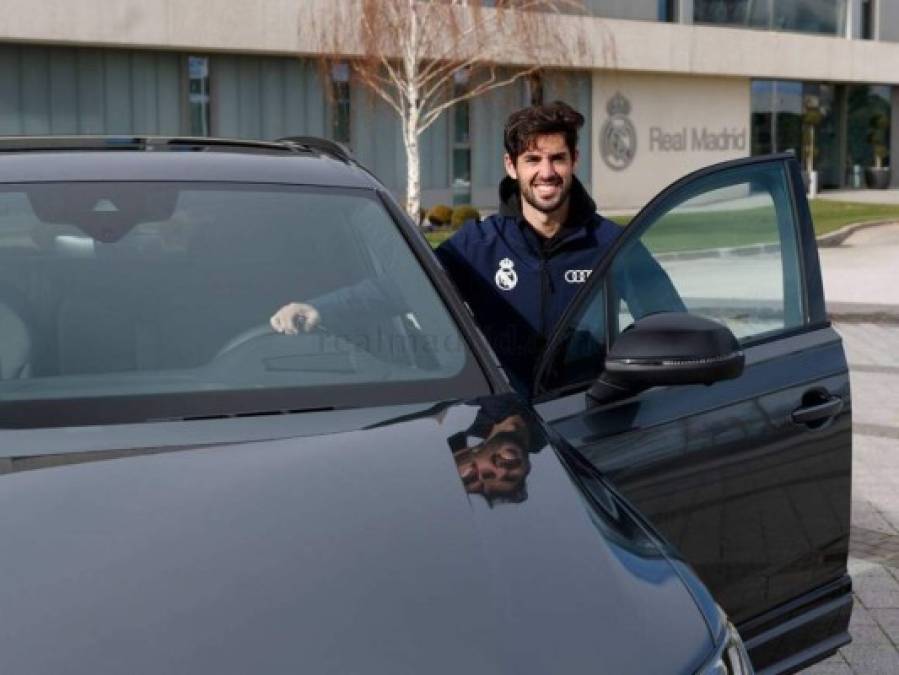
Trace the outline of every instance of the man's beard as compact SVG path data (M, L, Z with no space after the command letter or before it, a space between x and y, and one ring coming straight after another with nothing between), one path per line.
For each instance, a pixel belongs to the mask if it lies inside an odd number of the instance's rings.
M565 185L564 180L559 178L557 184L561 187L557 197L550 202L541 202L537 196L533 185L527 184L520 180L518 182L520 194L525 201L537 210L543 213L552 213L561 207L569 197L573 181Z

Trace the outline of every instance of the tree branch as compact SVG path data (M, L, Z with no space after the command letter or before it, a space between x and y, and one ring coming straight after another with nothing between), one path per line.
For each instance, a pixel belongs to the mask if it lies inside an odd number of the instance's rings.
M501 80L496 79L495 69L491 69L490 75L486 81L482 82L475 87L459 95L448 99L432 108L422 116L419 126L419 133L422 133L436 121L443 112L454 105L474 98L494 89L506 86L540 69L535 66L517 72L509 77Z

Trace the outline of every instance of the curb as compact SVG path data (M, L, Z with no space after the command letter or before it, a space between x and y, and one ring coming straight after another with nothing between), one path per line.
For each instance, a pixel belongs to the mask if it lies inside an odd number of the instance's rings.
M838 323L868 323L892 325L899 325L899 305L886 305L862 303L827 303L827 312L831 321Z
M853 234L858 231L878 226L895 224L899 221L893 219L889 220L868 221L846 225L838 230L816 237L816 240L819 247L834 247L840 245Z
M657 260L692 260L706 258L717 258L734 257L773 252L779 252L781 247L779 243L769 243L767 244L756 244L726 248L699 249L661 253L655 256ZM899 221L893 219L889 220L868 221L846 225L838 230L816 237L816 241L819 248L826 248L839 246L854 233L861 230L879 226L897 224Z
M655 259L661 261L672 260L692 260L706 258L714 258L737 257L769 252L775 252L780 251L781 247L779 243L770 243L766 244L755 244L743 246L724 248L698 249L655 254Z

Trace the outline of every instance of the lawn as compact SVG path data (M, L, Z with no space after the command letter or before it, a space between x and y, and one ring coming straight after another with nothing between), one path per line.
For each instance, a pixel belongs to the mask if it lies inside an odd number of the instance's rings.
M654 226L646 238L647 245L655 252L741 246L777 241L776 227L771 207L758 207L736 210L720 210L690 213L677 212L666 216ZM821 235L834 231L848 224L873 221L899 220L899 205L886 205L831 201L817 199L810 202L816 234ZM448 230L425 233L426 238L435 247L453 234ZM611 219L625 226L633 217L616 215Z
M811 211L816 233L820 235L834 231L850 223L877 221L899 220L899 205L857 203L853 202L841 202L817 199L810 202Z

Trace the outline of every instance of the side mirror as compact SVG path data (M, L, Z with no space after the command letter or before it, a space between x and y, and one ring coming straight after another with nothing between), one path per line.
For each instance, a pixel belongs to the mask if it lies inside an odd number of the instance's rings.
M744 356L734 335L727 327L714 321L686 313L665 312L647 316L637 321L622 332L607 354L604 372L589 390L587 396L594 404L605 403L626 397L653 386L692 384L708 384L737 377L743 372Z

